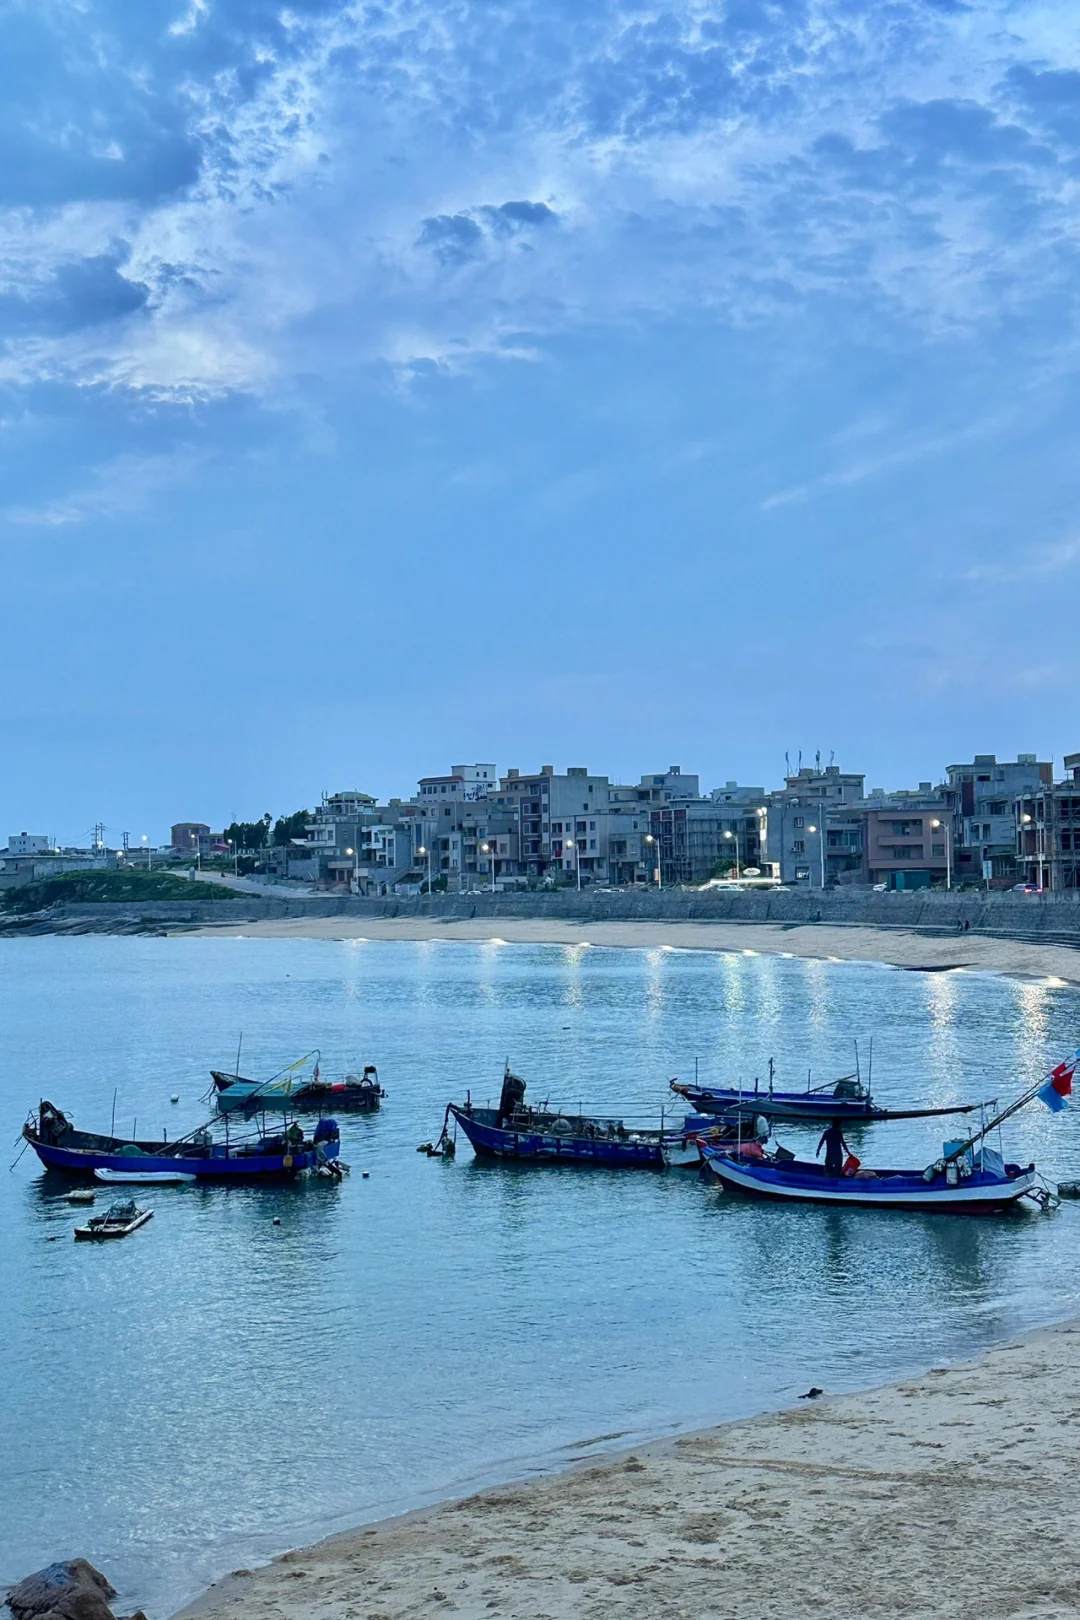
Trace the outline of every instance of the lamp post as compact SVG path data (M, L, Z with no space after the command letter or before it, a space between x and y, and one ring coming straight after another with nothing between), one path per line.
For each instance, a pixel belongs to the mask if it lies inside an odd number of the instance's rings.
M345 849L345 855L353 858L353 869L351 893L358 893L358 851L350 847Z
M725 830L724 835L724 839L734 839L735 869L735 876L737 882L740 878L740 860L738 835L737 831Z
M579 892L581 888L580 861L579 843L573 839L564 840L564 848L574 850L575 857L576 879L576 885Z
M824 821L820 829L812 824L806 829L812 833L819 833L819 845L821 880L821 886L824 892L826 885L825 829Z
M490 844L485 842L480 845L481 852L489 856L491 873L491 887L493 895L496 891L495 875L496 853L496 849Z
M659 839L651 834L646 834L644 840L646 844L655 845L657 883L658 889L662 889L662 869Z
M152 850L149 844L147 835L141 835L141 843L146 846L147 862L148 870L152 870Z
M429 897L432 891L431 868L431 856L430 849L421 844L418 848L417 853L421 858L426 856L427 878L427 890Z
M226 840L233 852L234 860L234 876L238 876L238 849L234 839Z
M1031 824L1033 817L1027 813L1021 813L1020 817L1021 829L1019 840L1019 854L1025 868L1028 859L1023 834L1024 830ZM1026 869L1023 874L1026 880L1027 874Z
M933 818L931 822L931 829L940 829L944 824L945 834L946 866L946 889L951 891L952 867L952 844L951 821L944 823L938 818Z

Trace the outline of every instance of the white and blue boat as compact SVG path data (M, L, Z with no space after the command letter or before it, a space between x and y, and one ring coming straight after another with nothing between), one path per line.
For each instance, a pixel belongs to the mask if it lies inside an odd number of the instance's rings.
M1070 1092L1075 1060L1058 1065L1048 1080L1044 1077L964 1140L945 1143L941 1156L924 1169L865 1168L852 1156L838 1174L816 1161L804 1161L782 1148L754 1160L741 1159L716 1146L702 1146L703 1162L729 1191L785 1202L950 1213L996 1213L1018 1206L1023 1199L1044 1208L1056 1202L1056 1195L1039 1174L1033 1162L1025 1166L1006 1162L1001 1148L992 1149L985 1139L1008 1118L1037 1097L1053 1108L1064 1106L1064 1097Z
M205 1126L176 1141L152 1141L126 1138L77 1130L60 1110L48 1101L41 1101L37 1114L25 1123L22 1134L46 1169L91 1179L98 1170L123 1172L125 1178L193 1177L196 1181L235 1182L292 1179L303 1171L333 1165L339 1155L340 1133L335 1119L320 1119L309 1138L295 1121L271 1132L238 1137L230 1133L220 1140Z
M640 1128L617 1115L591 1115L527 1106L524 1101L526 1082L506 1069L498 1108L477 1106L469 1099L463 1104L449 1104L446 1117L457 1122L478 1157L518 1161L573 1162L621 1168L695 1168L701 1166L701 1140L722 1144L735 1155L752 1143L760 1154L760 1139L769 1133L765 1122L721 1121L711 1116L688 1116L678 1125L664 1123L662 1114L658 1127Z

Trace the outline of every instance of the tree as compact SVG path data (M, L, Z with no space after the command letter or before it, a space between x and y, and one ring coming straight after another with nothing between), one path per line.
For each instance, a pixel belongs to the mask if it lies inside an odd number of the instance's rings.
M253 822L236 821L225 828L223 836L237 853L262 849L266 845L269 834L271 822L271 815L267 812L261 820Z
M710 875L712 879L720 879L726 877L734 870L735 864L734 859L730 857L719 857L714 861Z
M275 846L287 845L292 839L305 838L307 826L311 820L311 812L305 808L290 815L278 818L273 830L273 842Z

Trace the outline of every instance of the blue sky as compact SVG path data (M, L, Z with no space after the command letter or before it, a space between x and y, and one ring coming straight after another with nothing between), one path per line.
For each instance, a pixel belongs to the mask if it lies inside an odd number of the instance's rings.
M159 838L173 819L278 814L339 786L408 794L418 775L479 757L507 766L584 764L622 779L677 762L705 781L777 782L785 753L821 751L885 788L911 784L974 752L1078 749L1073 625L1080 558L1077 343L1080 282L1080 22L1071 7L888 0L698 3L537 0L536 4L207 0L133 6L114 0L8 2L0 77L0 533L5 601L0 835L25 828L77 839L95 822Z

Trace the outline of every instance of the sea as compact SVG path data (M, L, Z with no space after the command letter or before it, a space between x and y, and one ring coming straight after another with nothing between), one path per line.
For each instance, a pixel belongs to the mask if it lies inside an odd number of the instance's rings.
M1080 995L1060 982L737 952L449 942L94 937L0 940L0 1335L0 1587L57 1558L85 1556L109 1575L127 1607L161 1620L222 1574L347 1527L668 1434L783 1406L813 1385L837 1393L945 1363L1078 1311L1080 1205L1001 1219L770 1206L733 1199L694 1173L479 1164L462 1138L455 1159L429 1159L417 1146L438 1137L450 1099L497 1100L505 1062L526 1079L530 1101L616 1112L630 1125L681 1115L668 1080L764 1084L773 1058L778 1086L797 1087L861 1070L882 1103L938 1105L1012 1096L1080 1043ZM212 1066L264 1079L313 1049L330 1079L374 1063L388 1095L377 1115L341 1118L347 1178L266 1188L162 1187L140 1193L154 1219L120 1244L73 1243L80 1215L18 1137L25 1115L47 1097L83 1127L139 1136L185 1133L205 1118ZM1006 1155L1058 1179L1080 1175L1080 1121L1034 1104L1006 1126ZM869 1126L848 1136L865 1164L926 1165L963 1123L932 1120ZM817 1132L785 1125L780 1140L812 1154Z

